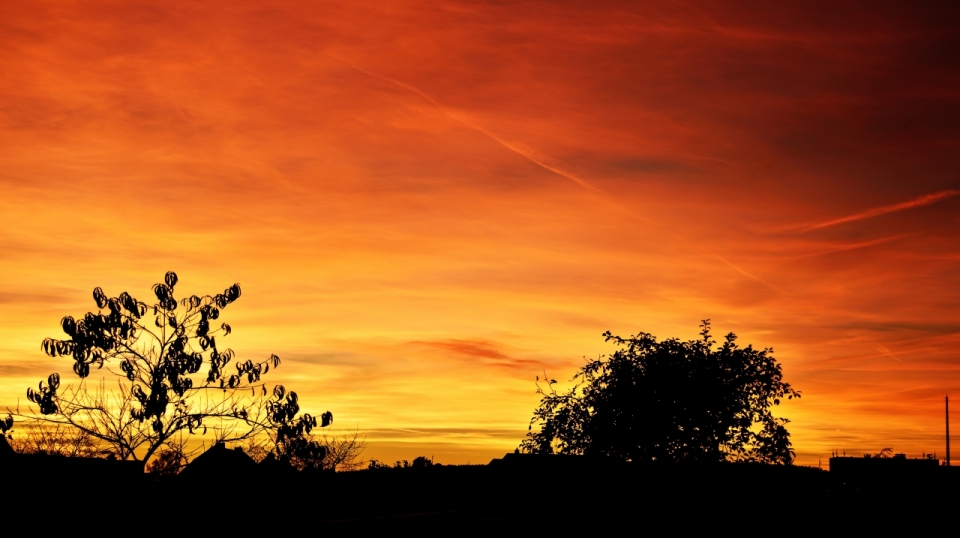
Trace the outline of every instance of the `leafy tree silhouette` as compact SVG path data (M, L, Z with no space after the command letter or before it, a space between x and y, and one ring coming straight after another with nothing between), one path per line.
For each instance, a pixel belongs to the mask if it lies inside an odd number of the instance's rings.
M40 424L69 425L102 442L119 458L147 462L159 450L181 450L181 435L212 431L216 442L235 442L266 433L273 438L277 456L315 455L324 448L307 436L318 423L316 417L300 413L297 394L277 385L270 392L260 377L281 364L276 354L261 362L234 361L234 351L220 347L218 340L231 333L231 327L225 323L215 326L223 310L241 296L240 286L236 283L217 295L192 296L177 300L173 293L179 277L173 272L167 272L163 282L152 286L157 302L150 306L125 292L110 298L98 287L92 292L99 312L90 312L77 320L67 315L60 324L68 339L46 338L41 345L48 356L73 359L73 372L81 379L77 386L61 387L60 374L54 373L36 389L28 388L27 399L38 406L40 413L14 413ZM105 381L91 389L85 381L94 367L117 377L117 390L108 390ZM320 415L321 428L333 422L329 411ZM226 370L233 360L236 373Z
M800 393L782 380L781 365L775 362L772 349L739 348L734 333L728 334L720 347L715 349L708 320L703 320L700 340L682 342L674 338L659 342L647 332L626 339L604 332L605 339L621 347L607 359L590 360L575 376L575 387L559 394L554 388L556 380L545 380L548 390L537 387L542 399L531 420L530 431L520 447L523 452L601 455L625 461L754 461L783 464L792 462L794 455L786 428L787 419L774 417L770 410L784 399L800 398Z

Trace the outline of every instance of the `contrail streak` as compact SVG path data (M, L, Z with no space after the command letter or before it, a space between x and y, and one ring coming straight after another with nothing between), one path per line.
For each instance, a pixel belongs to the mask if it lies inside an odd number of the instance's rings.
M885 356L886 356L895 360L899 362L903 362L903 361L895 356L890 350L885 347L881 345L876 349L879 351ZM897 354L901 354L904 352L901 352Z
M905 237L916 235L915 233L905 233L868 241L839 245L828 248L815 252L794 256L793 259L800 259L856 249L865 248L878 245L899 239Z
M870 218L892 213L930 205L944 199L952 197L960 194L960 190L950 189L918 197L911 200L895 204L874 208L850 215L811 225L801 227L804 233L815 230L846 223Z
M574 182L584 189L604 195L608 194L579 177L546 162L544 158L531 151L503 139L459 114L446 108L436 100L416 87L398 80L371 72L352 62L331 54L331 57L349 66L353 69L368 76L387 82L415 94L441 111L445 116L485 135L502 146L542 168ZM739 273L764 285L779 294L786 295L783 291L765 280L746 271L729 261L701 246L696 244L698 250L714 257ZM607 197L606 202L614 206L619 210L636 215L636 214Z
M770 289L786 296L786 293L769 282L759 277L748 272L717 254L701 249L703 250L711 255L718 260L729 266L738 272L765 285Z
M420 90L416 87L401 81L370 72L350 62L340 59L357 71L372 77L391 83L417 95L434 106L449 118L485 135L499 144L540 167L553 173L570 180L582 187L592 191L599 192L603 191L573 174L546 163L542 157L533 154L528 150L506 141L482 127L471 122L467 118L448 109L433 98Z

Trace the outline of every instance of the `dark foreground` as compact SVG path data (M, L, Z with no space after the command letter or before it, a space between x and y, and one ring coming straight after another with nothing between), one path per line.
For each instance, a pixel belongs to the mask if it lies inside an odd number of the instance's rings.
M292 532L391 531L472 534L528 532L565 534L575 528L601 534L714 532L747 536L775 536L814 532L932 532L945 524L954 529L960 481L945 469L921 478L900 476L895 481L874 480L864 486L837 483L835 475L814 468L749 464L682 465L617 465L577 458L508 456L484 466L444 466L337 473L284 473L225 467L163 481L102 468L71 473L52 464L40 469L28 463L4 462L0 497L8 531L26 522L30 534L98 529L111 534L208 532L246 535L263 532L276 536Z

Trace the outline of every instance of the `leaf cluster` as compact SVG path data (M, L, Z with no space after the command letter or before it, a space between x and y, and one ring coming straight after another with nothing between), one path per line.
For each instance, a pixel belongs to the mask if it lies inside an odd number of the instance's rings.
M0 436L4 436L12 429L14 425L14 421L13 417L8 415L8 417L4 419L0 419Z
M308 468L321 470L328 451L327 447L321 442L310 438L311 431L318 426L317 418L309 414L297 415L300 409L296 392L286 392L283 386L276 386L273 392L273 397L267 404L267 416L272 425L274 436L274 452L281 461L285 461L301 470ZM328 411L320 416L319 427L327 427L333 423L333 414Z

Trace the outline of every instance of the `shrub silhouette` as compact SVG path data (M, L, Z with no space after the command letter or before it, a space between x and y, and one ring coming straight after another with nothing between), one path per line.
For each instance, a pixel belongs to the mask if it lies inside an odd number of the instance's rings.
M708 320L703 320L700 340L684 342L674 339L660 341L646 332L626 339L604 332L605 339L621 347L608 358L588 362L575 376L576 386L560 394L553 389L556 380L545 380L548 390L537 387L542 399L531 420L530 432L519 448L524 452L599 455L625 461L754 461L784 464L792 462L793 453L786 428L787 419L774 417L770 410L783 400L801 396L782 377L781 365L775 362L772 349L739 348L733 333L727 335L722 345L715 349Z

